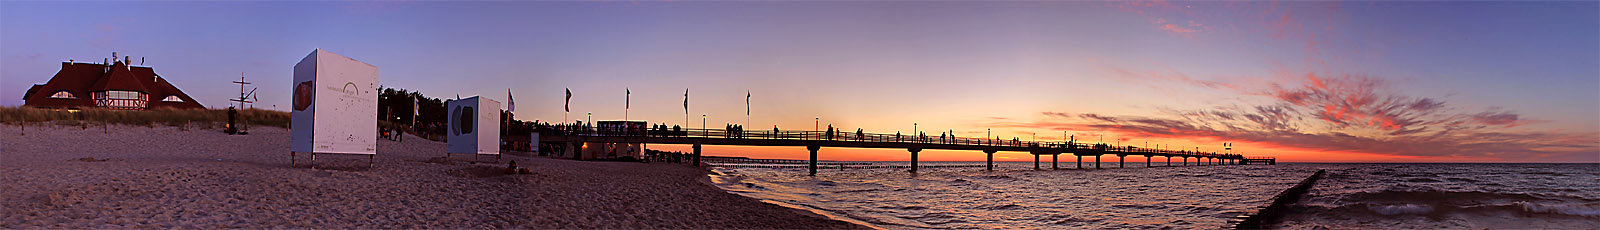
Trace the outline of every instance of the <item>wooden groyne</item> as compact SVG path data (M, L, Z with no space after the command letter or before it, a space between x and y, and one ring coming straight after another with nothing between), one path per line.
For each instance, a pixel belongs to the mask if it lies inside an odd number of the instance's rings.
M1229 221L1232 229L1263 229L1266 225L1271 223L1282 217L1287 211L1287 205L1297 203L1303 195L1314 185L1317 180L1324 175L1325 170L1319 170L1296 185L1281 192L1275 196L1270 204L1263 205L1257 208L1258 212L1239 216L1234 219Z

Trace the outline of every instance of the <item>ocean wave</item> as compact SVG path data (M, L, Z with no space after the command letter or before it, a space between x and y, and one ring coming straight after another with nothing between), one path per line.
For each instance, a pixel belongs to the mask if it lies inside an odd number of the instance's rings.
M1459 205L1434 203L1430 204L1418 203L1368 203L1354 204L1335 207L1328 207L1313 205L1300 207L1308 213L1319 213L1374 214L1386 216L1415 215L1437 216L1442 215L1480 215L1495 216L1504 213L1520 213L1524 215L1559 215L1590 218L1600 217L1600 204L1588 203L1545 203L1521 201L1498 204Z
M1594 205L1572 204L1542 204L1527 202L1517 202L1516 205L1526 212L1537 213L1557 214L1588 217L1600 217L1600 208Z
M1502 193L1479 191L1450 191L1428 190L1409 191L1401 190L1384 190L1377 192L1358 192L1347 196L1344 200L1354 203L1479 203L1499 200L1508 201L1522 201L1545 200L1547 199L1528 194L1512 193Z
M1433 212L1434 208L1430 205L1418 204L1408 204L1386 205L1380 205L1368 204L1367 209L1380 214L1385 215L1419 214L1427 214Z

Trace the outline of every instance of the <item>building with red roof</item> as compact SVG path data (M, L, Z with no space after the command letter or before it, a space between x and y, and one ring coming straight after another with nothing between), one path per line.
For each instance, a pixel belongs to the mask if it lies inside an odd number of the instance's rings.
M134 110L157 109L201 109L205 107L161 77L153 71L152 67L130 65L127 60L118 61L113 60L109 63L62 62L61 70L47 83L34 85L26 91L23 97L25 106L48 108L86 109L90 108Z

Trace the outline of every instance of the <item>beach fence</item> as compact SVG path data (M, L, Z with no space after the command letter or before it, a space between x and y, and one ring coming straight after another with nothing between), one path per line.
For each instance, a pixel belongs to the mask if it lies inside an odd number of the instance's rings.
M313 165L317 154L340 154L365 155L369 157L369 167L373 166L376 154L378 130L377 123L378 67L320 49L316 49L294 66L291 119L291 168L295 165L296 153L309 153Z

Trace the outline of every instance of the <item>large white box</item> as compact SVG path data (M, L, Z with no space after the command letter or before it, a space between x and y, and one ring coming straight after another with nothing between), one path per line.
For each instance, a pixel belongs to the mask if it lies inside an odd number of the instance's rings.
M495 154L499 154L500 128L500 103L490 99L475 96L468 98L450 101L446 106L448 111L447 118L449 124L447 149L447 153Z
M353 154L375 154L377 142L378 67L323 50L316 49L294 66L293 81L293 96L291 132L291 151L298 152Z

